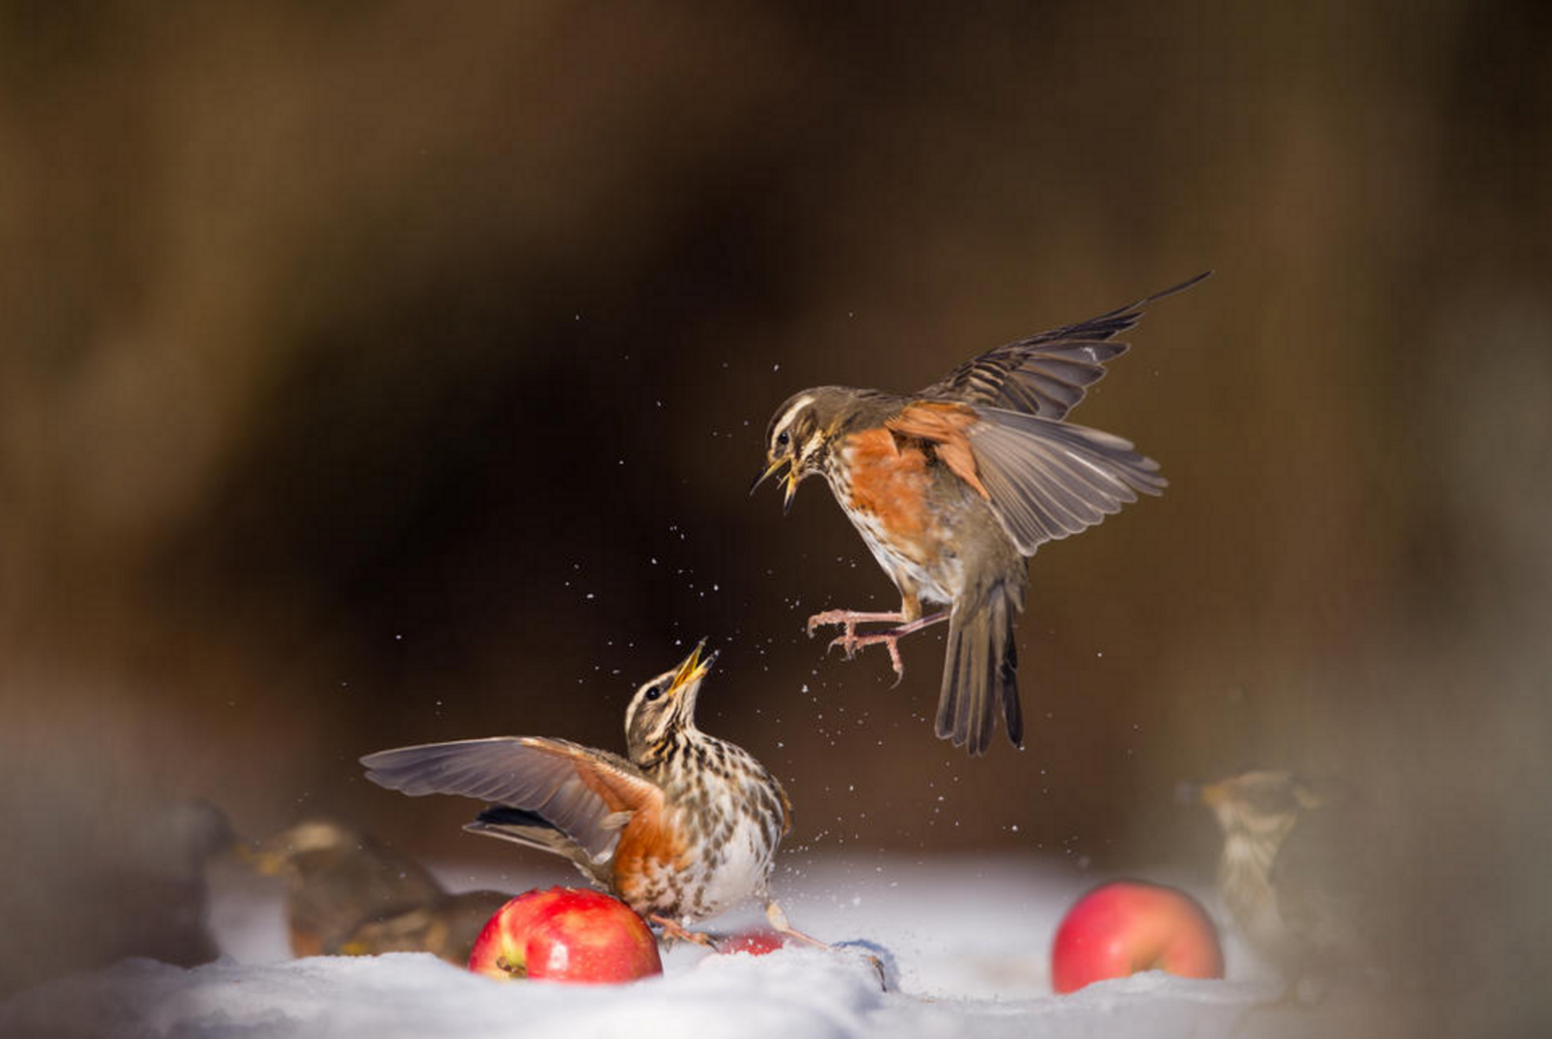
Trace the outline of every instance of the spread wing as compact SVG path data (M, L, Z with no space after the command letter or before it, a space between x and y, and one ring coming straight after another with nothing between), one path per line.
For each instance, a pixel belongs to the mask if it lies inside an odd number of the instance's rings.
M1032 555L1041 543L1080 532L1137 499L1137 492L1158 495L1167 484L1154 461L1137 453L1129 442L1112 434L1020 412L937 401L917 401L885 424L894 433L933 442L939 459L988 501L1012 540L1024 555Z
M980 408L981 421L966 430L989 499L1007 531L1025 555L1032 554L1040 543L1080 532L1138 499L1136 492L1158 496L1167 484L1154 461L1136 452L1130 442L1109 433L1015 412Z
M434 793L459 795L530 812L572 840L596 862L611 854L620 830L635 812L662 808L662 790L631 763L615 755L560 740L532 737L500 737L406 747L374 753L360 759L371 781L414 797Z
M940 381L920 391L920 397L954 400L999 408L1052 419L1061 419L1084 398L1087 388L1105 375L1104 364L1125 352L1130 344L1114 341L1114 337L1132 328L1141 318L1145 306L1193 286L1210 275L1209 271L1171 288L1089 320L1042 333L995 348L958 366Z

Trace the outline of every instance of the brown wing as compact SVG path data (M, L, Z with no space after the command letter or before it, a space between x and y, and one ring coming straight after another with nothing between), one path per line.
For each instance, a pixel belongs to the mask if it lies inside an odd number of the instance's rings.
M1193 286L1210 275L1209 271L1171 288L1089 320L1042 333L995 348L958 366L940 381L920 391L920 397L956 400L975 405L984 405L1052 419L1061 419L1084 398L1087 388L1105 375L1104 364L1125 352L1130 344L1113 341L1115 336L1132 328L1142 318L1142 307Z
M1104 432L1018 412L937 401L918 401L884 424L895 434L933 442L938 459L989 502L1008 534L1024 555L1032 555L1041 543L1080 532L1137 499L1136 491L1158 495L1167 482L1157 474L1158 464L1134 451L1130 442Z
M985 498L991 498L980 479L978 469L966 430L981 420L977 410L964 405L944 402L919 401L903 409L900 414L884 423L886 429L897 436L910 437L929 441L934 444L938 459Z
M966 429L984 485L1004 527L1025 555L1033 554L1040 543L1078 533L1137 499L1137 492L1157 496L1167 484L1154 461L1136 452L1128 441L1105 432L1015 412L981 408L982 421Z
M596 861L610 855L623 827L636 812L657 815L662 803L662 790L625 759L566 741L533 737L500 737L415 746L379 752L361 758L370 781L415 797L435 793L459 795L531 812L570 838Z

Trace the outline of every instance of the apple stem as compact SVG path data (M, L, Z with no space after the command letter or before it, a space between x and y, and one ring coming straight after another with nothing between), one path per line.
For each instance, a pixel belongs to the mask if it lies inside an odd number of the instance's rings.
M526 962L514 964L509 961L504 955L498 955L496 962L497 968L519 978L526 978L527 974L526 966Z

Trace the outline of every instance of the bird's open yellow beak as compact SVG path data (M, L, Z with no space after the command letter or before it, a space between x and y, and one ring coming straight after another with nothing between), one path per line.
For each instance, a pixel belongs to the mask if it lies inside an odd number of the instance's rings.
M758 474L750 488L751 495L768 479L779 471L784 464L789 466L783 481L786 487L783 504L784 515L788 512L795 494L798 481L798 472L795 460L789 456L783 456L772 462Z
M710 670L718 654L714 652L702 659L702 652L707 640L703 638L681 664L672 679L671 692L676 693L683 688L701 680Z
M783 456L771 462L759 472L748 490L751 497L755 492L766 480L779 471L782 465L791 462L790 456Z
M1200 803L1209 807L1214 807L1229 801L1229 794L1225 784L1221 782L1201 787L1198 796Z
M239 841L232 846L231 851L239 862L263 876L275 876L281 873L285 865L285 857L273 851L266 850L249 842Z

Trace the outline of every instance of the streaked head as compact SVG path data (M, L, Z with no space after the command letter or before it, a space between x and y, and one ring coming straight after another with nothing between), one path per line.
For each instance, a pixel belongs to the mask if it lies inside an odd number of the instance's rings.
M820 470L820 463L835 408L836 387L820 387L799 392L783 403L774 413L766 433L766 462L750 489L751 494L766 480L786 468L782 481L785 485L784 510L790 508L798 484L807 476Z
M1290 830L1302 812L1319 807L1322 802L1319 795L1290 772L1278 770L1257 770L1243 773L1202 788L1200 792L1200 802L1212 809L1226 836L1242 835L1257 839L1278 839Z
M652 751L676 732L695 730L694 711L702 682L714 663L717 652L702 657L706 639L702 639L679 666L655 677L638 688L626 711L626 732L629 758L638 765L653 758Z
M313 818L298 823L266 839L255 850L247 851L243 855L259 873L270 876L277 875L289 867L294 867L303 859L323 853L333 854L360 849L364 838L362 834L331 819Z

